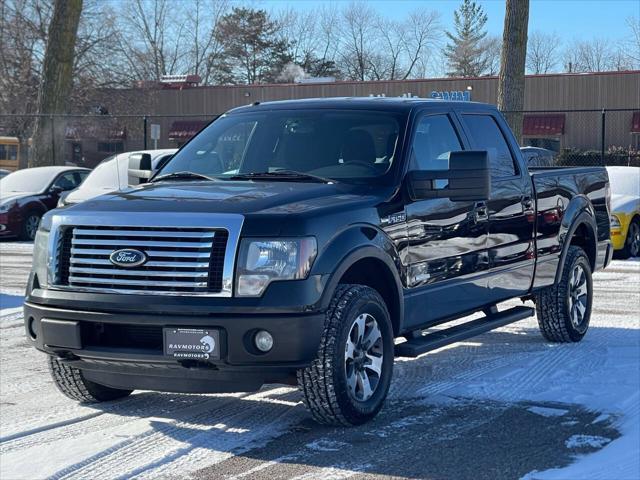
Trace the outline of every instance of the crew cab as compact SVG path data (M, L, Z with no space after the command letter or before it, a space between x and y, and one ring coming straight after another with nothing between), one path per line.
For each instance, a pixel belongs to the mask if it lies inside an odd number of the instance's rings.
M392 377L394 357L412 357L536 314L543 337L551 342L578 342L587 333L593 301L592 272L607 266L611 259L609 189L604 167L528 169L509 127L495 107L479 103L416 99L340 98L257 103L224 113L184 146L156 173L147 158L131 157L128 175L134 186L51 212L40 223L24 309L27 338L35 348L48 354L53 381L64 394L83 403L122 398L136 389L178 392L256 391L265 383L298 384L306 405L317 422L352 426L372 419L383 405ZM479 312L483 315L432 333L424 330ZM500 302L515 298L535 301L535 309L523 304L506 308Z

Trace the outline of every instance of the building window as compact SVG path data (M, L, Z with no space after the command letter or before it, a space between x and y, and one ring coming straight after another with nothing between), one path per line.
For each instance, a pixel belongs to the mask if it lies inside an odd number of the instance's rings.
M120 153L124 152L124 146L123 142L98 142L97 147L98 152L111 153Z

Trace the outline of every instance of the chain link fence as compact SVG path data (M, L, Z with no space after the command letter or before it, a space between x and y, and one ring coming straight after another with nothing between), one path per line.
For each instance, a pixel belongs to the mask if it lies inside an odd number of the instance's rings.
M521 145L545 148L555 153L555 163L560 166L633 166L640 167L640 109L602 109L595 110L523 111L523 132Z
M51 133L46 140L51 142L51 152L62 152L47 163L53 165L70 164L92 168L106 158L118 153L146 149L178 148L219 115L64 115L46 116ZM563 166L586 166L609 165L640 166L640 109L627 109L596 110L523 111L523 131L522 146L532 146L554 151L556 164ZM33 136L37 115L0 114L0 169L26 168L33 150Z

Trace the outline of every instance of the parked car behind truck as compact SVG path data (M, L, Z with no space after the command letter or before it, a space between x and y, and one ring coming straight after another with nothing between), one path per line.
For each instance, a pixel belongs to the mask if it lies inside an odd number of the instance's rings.
M640 256L640 167L633 167L614 166L607 169L611 184L612 197L611 206L611 238L615 256L622 259Z
M58 206L63 206L78 203L101 195L116 190L123 190L129 187L127 170L130 155L149 155L152 167L155 169L175 153L178 149L159 149L157 150L145 150L118 154L107 158L100 163L89 175L85 181L77 189L68 192L64 195L61 195Z
M498 303L513 298L534 299L543 338L553 342L578 342L587 332L593 301L591 274L610 262L608 175L603 167L527 170L515 139L500 113L492 105L417 99L353 98L271 102L234 109L208 126L153 176L134 158L129 173L147 183L47 214L38 234L25 305L25 327L30 344L50 355L51 374L58 388L70 398L84 402L114 400L138 389L180 392L253 391L270 382L297 384L313 417L321 423L348 425L364 423L378 413L388 392L395 356L413 357L535 314L529 306L498 309ZM475 313L484 312L484 317L424 335L424 329ZM223 156L235 162L221 161L220 145L228 149L232 137L234 147Z
M74 189L80 185L89 173L90 169L73 167L36 167L13 172L0 179L0 238L9 237L18 237L24 240L34 240L40 219L44 213L56 207L61 194Z

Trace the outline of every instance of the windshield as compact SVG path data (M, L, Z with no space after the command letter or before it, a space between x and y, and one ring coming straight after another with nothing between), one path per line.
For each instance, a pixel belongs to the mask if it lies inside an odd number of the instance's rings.
M608 174L610 182L611 190L612 194L617 195L621 195L640 196L640 168L634 167L607 167Z
M345 180L369 179L381 176L388 172L393 162L400 128L400 115L393 113L356 110L344 111L320 109L316 110L282 110L224 115L209 126L175 155L158 175L180 172L191 172L222 179L255 173L274 172L284 170L303 173L332 179Z
M0 193L15 192L40 193L49 185L52 180L52 175L45 170L39 169L24 169L12 173L0 179Z
M116 190L120 188L119 176L117 167L120 167L120 178L124 178L126 183L127 175L127 171L128 163L126 157L118 161L117 157L112 156L102 161L89 175L83 183L81 189L105 189Z

